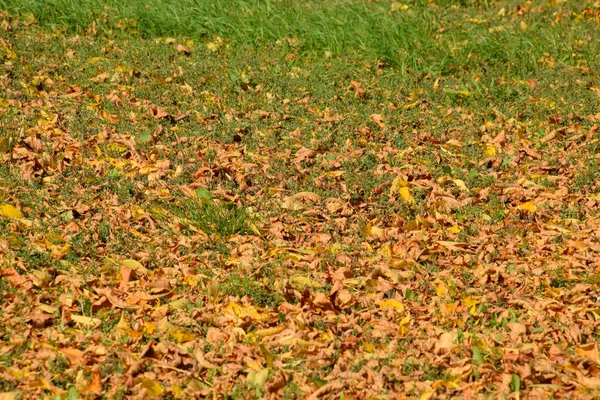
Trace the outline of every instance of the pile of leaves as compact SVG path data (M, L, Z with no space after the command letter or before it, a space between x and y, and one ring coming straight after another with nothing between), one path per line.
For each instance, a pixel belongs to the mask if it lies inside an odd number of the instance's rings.
M1 30L0 241L0 398L190 398L194 397L349 398L600 397L599 339L600 301L599 131L597 58L586 65L555 65L551 59L528 79L499 75L407 76L377 61L298 57L291 43L279 43L271 49L239 48L218 37L207 42L100 35L93 26L83 35L72 35L5 12ZM511 21L517 25L526 8L518 8ZM580 18L598 18L587 10Z

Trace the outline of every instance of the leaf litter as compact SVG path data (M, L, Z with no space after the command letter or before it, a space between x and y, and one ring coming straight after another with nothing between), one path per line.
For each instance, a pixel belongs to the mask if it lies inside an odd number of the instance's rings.
M24 132L2 154L0 213L0 291L3 302L0 333L0 386L3 398L33 397L60 398L94 397L183 398L215 396L341 398L569 397L588 398L600 395L598 229L598 113L544 108L549 99L530 97L522 105L526 109L506 108L502 113L472 105L470 92L460 87L435 92L439 81L423 83L434 95L417 91L393 97L377 64L360 63L352 80L338 76L334 100L299 87L293 99L279 93L250 68L235 74L219 63L232 55L220 46L167 43L143 43L148 48L167 53L164 75L123 55L124 41L69 36L19 24L18 19L3 15L15 28L12 39L2 41L10 62L2 78L2 112L20 116L13 121ZM26 49L33 41L66 51L42 53L46 63L72 62L76 77L38 63ZM311 64L297 64L288 56L289 79L311 79ZM196 57L212 57L203 79L187 82ZM88 42L98 50L102 57L83 55ZM209 80L229 79L221 92ZM536 112L549 114L547 118L523 117ZM351 132L340 140L334 135L345 130ZM333 105L338 98L351 106Z

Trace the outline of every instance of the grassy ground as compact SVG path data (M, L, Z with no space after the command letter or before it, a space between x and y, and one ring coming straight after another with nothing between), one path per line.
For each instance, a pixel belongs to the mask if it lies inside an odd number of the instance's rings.
M0 1L0 85L0 299L0 390L9 398L124 398L256 397L393 398L508 398L591 397L600 395L598 229L600 166L598 160L600 9L594 2L439 1L435 2L283 1Z

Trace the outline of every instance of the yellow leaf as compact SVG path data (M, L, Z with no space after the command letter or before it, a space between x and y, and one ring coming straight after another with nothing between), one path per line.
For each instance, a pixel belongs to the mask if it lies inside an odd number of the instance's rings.
M115 331L120 334L124 335L128 335L131 331L130 325L126 318L124 313L122 313L119 321L115 327Z
M421 99L419 99L411 103L405 105L404 104L402 108L405 110L409 110L414 108L423 103L423 100Z
M217 36L213 42L206 43L207 48L212 52L218 51L217 50L221 47L222 47L224 43L222 38L221 38Z
M364 351L368 353L373 353L375 350L375 346L371 343L367 343L369 342L362 341L362 346Z
M23 218L23 214L18 209L13 206L9 204L0 204L0 215L3 215L10 218L18 219Z
M392 12L400 10L406 10L410 7L408 5L400 3L401 2L393 2L390 7L390 11Z
M182 298L170 302L166 304L168 307L174 310L181 310L187 307L189 303L189 302L186 298Z
M110 142L107 146L108 149L116 153L118 153L122 154L128 151L129 149L128 147L120 143Z
M141 386L147 390L147 396L156 398L161 396L163 392L163 389L161 385L156 381L152 379L148 378L142 378L141 382Z
M380 307L384 308L388 307L395 308L400 311L402 311L404 310L404 306L400 301L394 300L385 300L387 301L382 301L379 305L381 306Z
M157 167L153 165L148 165L150 166L145 166L140 168L138 172L139 172L140 175L146 175L153 172L155 172L159 169Z
M57 308L46 304L41 303L39 304L38 304L37 308L49 314L53 314L54 313L58 310Z
M168 321L163 319L161 322L159 322L157 327L156 328L162 333L168 333L173 331L177 328L175 326Z
M259 329L253 332L252 331L252 336L255 337L261 338L275 335L285 330L285 326L277 326L275 327L269 328Z
M383 229L377 226L371 226L370 229L371 236L380 237L384 236L385 232Z
M453 226L447 229L447 231L451 233L456 233L456 234L460 232L461 232L461 231L460 227L456 226Z
M458 149L464 146L464 143L459 141L455 139L449 139L445 144L446 147L454 148Z
M496 153L496 149L494 145L492 144L486 144L484 150L484 154L490 157L494 156Z
M183 389L177 384L174 383L172 386L173 397L177 399L183 398L184 392L183 394Z
M400 176L397 176L393 181L391 187L391 192L394 193L398 192L399 188L404 187L409 187L410 184L406 181Z
M131 206L130 211L131 209L132 217L133 219L137 221L139 219L144 215L146 214L146 212L143 208L136 206Z
M389 245L385 245L378 250L378 253L383 255L388 258L391 258L392 256L392 251Z
M144 332L150 334L150 335L153 334L156 329L156 323L154 322L146 322L143 329Z
M410 205L412 205L416 202L415 201L410 192L410 189L407 187L400 187L398 191L400 195L405 202Z
M260 310L252 306L248 305L240 305L237 303L232 301L226 306L224 310L224 314L234 316L243 319L247 317L257 320L265 320L269 318L269 316L259 312Z
M145 274L149 272L142 264L135 260L131 259L127 259L125 260L121 260L119 263L121 266L134 270L138 273L142 273Z
M411 318L410 314L408 314L402 318L399 323L398 323L400 327L399 330L400 334L403 335L408 331L410 325L411 319Z
M218 304L221 291L221 286L219 282L217 281L212 281L208 289L209 299L213 301L213 302Z
M262 388L267 380L268 376L269 368L265 368L258 372L251 371L253 372L248 373L246 381L248 385L249 386L253 386L258 388Z
M101 57L93 57L89 59L85 62L92 64L90 63L97 63L97 62L105 60L105 58Z
M260 349L267 364L267 368L270 369L274 368L273 367L273 363L274 359L273 354L270 353L267 349L264 344L261 343L260 345Z
M1 138L0 139L0 154L7 153L8 153L11 148L10 143L10 141L8 137L3 137Z
M537 209L533 201L528 201L517 206L517 209L522 211L526 211L530 213L534 213Z
M38 270L37 269L32 271L32 275L34 276L33 283L35 286L40 287L44 287L48 285L52 279L52 276L48 273L44 271Z
M437 279L435 283L436 283L436 293L439 297L444 298L450 297L449 296L449 289L444 282L439 279Z
M43 378L39 378L35 380L30 382L29 383L28 385L33 388L42 388L52 392L53 388L52 384L45 379Z
M457 187L460 191L464 192L468 192L469 190L463 181L459 179L453 179L452 181Z
M171 338L177 343L183 343L193 341L195 338L195 336L184 329L180 328L177 329L171 333Z
M306 277L302 276L294 276L291 280L291 282L298 286L303 287L320 288L324 286L321 283L314 281Z
M100 319L81 315L71 315L71 319L77 323L93 327L99 327L102 322Z
M421 395L419 397L420 400L427 400L431 398L434 394L436 392L432 390L428 390L421 393Z
M528 27L525 21L521 21L520 24L520 28L522 31L526 31L528 28Z

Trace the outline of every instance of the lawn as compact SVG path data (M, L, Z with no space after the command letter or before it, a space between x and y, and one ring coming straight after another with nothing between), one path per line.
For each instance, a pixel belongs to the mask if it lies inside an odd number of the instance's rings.
M511 0L328 0L0 0L0 399L155 398L375 398L507 398L591 398L600 396L600 6L596 0L515 1Z

